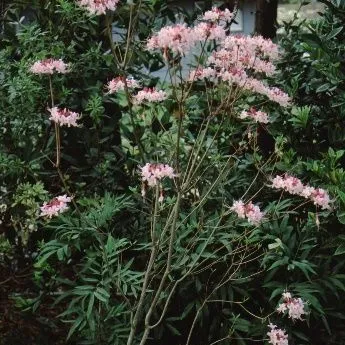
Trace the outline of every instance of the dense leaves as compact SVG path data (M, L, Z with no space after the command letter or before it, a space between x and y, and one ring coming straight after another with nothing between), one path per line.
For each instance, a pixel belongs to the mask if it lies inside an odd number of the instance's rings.
M179 56L172 59L145 51L143 45L152 30L161 27L174 17L164 1L129 2L119 6L115 16L91 17L73 1L59 0L45 4L30 3L30 7L15 3L8 7L0 53L0 121L2 130L0 134L1 220L0 265L7 264L14 256L34 260L34 296L14 296L20 306L38 317L48 300L54 299L54 306L60 311L57 325L67 324L66 340L84 344L125 344L132 332L135 345L147 334L149 343L220 344L249 344L253 341L265 341L269 321L287 330L290 344L338 344L343 335L345 275L345 239L344 234L345 214L344 129L345 101L344 97L345 9L341 1L326 2L327 9L318 22L285 25L286 34L280 39L284 50L277 75L265 80L288 91L294 98L292 107L283 109L263 97L224 83L217 86L208 81L184 82ZM140 106L133 104L126 90L111 95L104 87L110 79L119 75L133 76L145 86L156 86L166 89L168 101ZM271 188L273 176L286 172L298 177L306 184L327 189L331 196L331 209L321 209L302 197ZM48 119L53 97L55 104L82 113L81 127L61 129L61 167L55 167L55 128ZM282 294L286 289L307 302L306 322L295 322L275 312ZM171 164L178 174L151 188L140 181L140 166L158 161ZM49 57L62 58L71 65L71 73L53 76L50 89L49 77L33 75L28 69L34 62ZM74 197L70 211L49 221L38 216L40 204L63 192ZM264 218L258 226L238 217L229 207L240 198L255 202L264 212ZM260 102L273 123L263 124L241 119L238 115ZM171 79L166 85L147 73L157 70L165 64L169 60ZM110 20L115 22L115 46L108 40ZM127 31L129 22L135 23L135 32ZM210 53L214 44L202 48Z

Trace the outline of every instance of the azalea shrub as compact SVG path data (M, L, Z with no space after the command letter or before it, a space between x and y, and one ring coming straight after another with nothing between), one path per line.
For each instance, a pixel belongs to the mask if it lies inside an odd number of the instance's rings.
M59 2L48 6L48 11L63 23L67 21L83 40L83 44L60 28L60 41L52 44L53 32L42 31L41 21L19 25L16 35L19 47L28 48L13 62L13 46L7 41L0 56L5 66L0 94L5 132L0 136L4 198L17 201L4 209L6 230L24 248L34 248L35 274L38 294L27 302L32 311L39 314L41 303L53 296L55 305L64 309L57 318L70 326L65 338L82 344L139 344L169 342L191 344L248 344L254 341L275 345L319 343L334 329L328 321L345 316L338 308L339 293L345 289L341 246L332 242L332 231L341 233L344 196L340 185L320 174L316 176L308 168L323 157L305 157L288 142L294 136L284 123L313 110L301 106L286 92L278 66L283 64L286 52L273 42L260 36L241 36L230 33L234 15L230 10L214 7L199 14L193 24L165 22L154 16L155 7L148 1L133 2L80 0ZM343 152L328 147L327 156L337 172ZM149 73L164 66L165 79L154 77ZM18 96L18 103L8 102ZM14 163L18 169L7 170ZM321 334L313 332L316 326Z

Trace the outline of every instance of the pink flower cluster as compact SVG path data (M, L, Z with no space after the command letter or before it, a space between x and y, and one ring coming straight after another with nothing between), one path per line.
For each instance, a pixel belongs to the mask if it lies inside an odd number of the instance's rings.
M268 75L271 75L275 73L275 67L272 62L278 57L278 48L274 49L275 45L269 40L265 40L260 36L248 37L250 36L244 36L228 35L221 44L222 48L214 53L209 59L209 64L213 64L216 68L224 68L225 70L231 67L235 67L261 73ZM262 44L266 42L268 44Z
M134 96L133 95L134 103L139 105L146 101L147 102L160 102L164 101L167 97L167 95L165 91L161 90L157 90L154 88L144 88L144 89L140 91Z
M198 68L194 70L191 71L189 75L189 81L201 80L208 79L216 78L216 74L217 75L215 70L209 67L207 68Z
M208 66L214 69L219 80L225 81L231 84L235 84L244 89L264 95L273 101L285 107L290 104L290 97L281 90L275 87L269 87L256 77L256 73L264 74L269 76L275 73L275 67L273 63L279 56L278 46L271 41L258 36L251 37L247 36L229 35L221 42L221 49L214 51L207 61Z
M279 306L277 309L278 313L285 313L285 311L288 311L289 319L290 317L293 321L297 319L302 320L301 316L305 314L306 314L304 308L304 303L302 299L300 298L292 298L292 297L291 293L287 292L282 293L283 303L279 304Z
M64 63L62 59L57 60L53 59L46 59L44 60L37 61L30 67L30 71L35 74L48 74L52 75L54 72L64 74L69 72L69 68L68 64Z
M193 30L194 36L195 41L204 41L208 39L213 40L218 40L220 41L225 39L226 35L226 31L223 26L212 23L201 22L196 26L195 26Z
M322 207L322 209L331 209L330 205L331 201L328 192L321 188L316 188L308 186L306 186L303 191L302 195L303 197L311 199L311 200L314 204Z
M115 11L118 4L119 0L78 0L79 5L86 8L89 12L91 14L99 15L106 14L106 10Z
M65 125L69 127L76 127L78 126L77 122L80 118L80 114L77 113L72 111L65 108L61 109L57 107L53 107L52 109L49 109L51 115L49 119L58 124L61 126Z
M229 209L232 211L236 213L239 218L243 219L247 218L248 222L255 225L258 225L261 221L264 215L260 210L260 208L251 202L244 204L243 201L239 200L240 201L234 201L233 206Z
M260 58L266 58L271 61L277 60L279 56L279 47L269 39L266 39L259 35L254 36L236 35L229 35L223 43L223 47L228 50L238 52L242 56L256 56Z
M178 24L164 27L150 38L147 43L147 50L159 50L163 51L163 54L166 58L169 50L174 53L178 53L183 55L191 49L197 42L209 39L214 40L224 40L226 37L226 32L223 24L232 19L233 15L228 9L222 11L214 7L211 11L207 11L202 18L203 22L199 23L193 28L188 27L184 24Z
M192 28L188 27L184 24L180 24L164 27L150 38L147 43L147 49L152 50L158 50L162 52L164 57L168 60L169 52L185 55L197 42L204 41L209 39L219 41L219 48L208 57L207 62L207 66L202 67L198 67L196 71L192 71L188 80L205 79L211 79L212 82L221 81L236 85L245 90L261 94L284 107L289 106L291 101L289 96L281 90L275 87L270 87L264 84L259 78L263 75L272 76L276 70L274 63L279 57L279 51L278 46L271 41L260 36L228 35L224 24L232 19L233 15L229 10L222 11L214 7L211 11L207 11L201 19L202 21Z
M109 81L108 85L107 83L108 94L112 94L125 89L125 84L127 84L127 87L131 89L140 87L139 83L135 80L132 78L125 78L121 76L119 76Z
M166 164L156 163L146 163L144 167L140 167L141 171L142 181L148 185L150 187L152 187L157 186L164 177L168 177L168 178L172 179L177 176L176 175L173 168Z
M271 100L281 105L281 106L286 107L290 105L291 99L288 94L287 94L278 88L277 87L273 87L271 88L267 88L263 94L264 94Z
M223 71L222 73L218 73L218 75L221 79L221 80L229 82L229 84L236 84L240 86L241 87L245 87L248 79L248 76L245 70L235 67L231 67L228 69Z
M288 345L288 336L285 331L285 330L278 329L277 326L270 323L268 327L270 328L270 330L267 334L269 337L269 343L273 345Z
M291 100L289 96L281 90L275 87L270 87L266 86L263 82L257 79L253 78L248 78L243 85L243 88L247 90L261 94L267 97L272 101L277 103L283 107L288 107L290 104Z
M268 114L262 111L259 111L252 107L252 108L249 109L249 111L242 111L240 115L238 116L242 119L249 118L255 121L256 122L265 123L265 124L269 122Z
M195 37L192 29L188 27L184 24L176 24L178 25L164 27L157 33L150 38L147 43L147 49L150 50L157 50L155 49L163 50L165 56L167 54L167 50L170 49L174 53L178 53L183 54L191 48L195 42Z
M304 189L304 186L300 179L294 177L287 174L286 174L282 176L277 175L273 180L272 183L272 187L278 189L282 189L294 195L301 195Z
M214 7L210 10L205 12L201 20L213 22L218 22L223 21L228 22L232 20L234 16L234 14L228 9L226 9L223 11L216 7Z
M53 198L50 202L46 203L46 201L40 208L41 211L40 216L44 217L45 215L49 218L51 218L67 210L68 208L68 203L71 202L72 198L67 196L68 195L64 195Z
M286 174L282 176L277 175L272 181L272 188L284 190L294 195L298 195L311 200L315 205L319 206L323 209L331 209L330 205L331 201L328 193L324 189L311 187L302 183L301 180L295 177Z

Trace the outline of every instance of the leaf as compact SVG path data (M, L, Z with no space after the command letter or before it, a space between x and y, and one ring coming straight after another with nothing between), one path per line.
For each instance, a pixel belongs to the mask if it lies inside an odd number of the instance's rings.
M99 300L105 303L107 302L107 298L106 298L101 294L96 291L97 292L94 292L95 297Z
M340 255L345 254L345 244L341 244L336 250L334 254L335 255Z
M76 319L73 325L70 329L67 336L67 340L71 339L70 338L80 325L82 323L83 319L83 318L81 315L80 317Z
M303 340L307 342L309 342L309 338L306 335L299 331L293 330L292 333L298 338Z
M192 302L190 303L189 303L183 312L180 318L182 320L187 316L188 316L191 311L192 311L195 306L196 305Z
M342 203L345 205L345 193L340 190L338 190L337 193L339 197L340 198Z
M292 261L292 264L299 268L304 274L308 280L310 280L309 276L309 272L315 274L317 273L312 269L312 268L309 263L305 262Z
M276 238L274 243L272 243L268 245L268 249L270 250L280 247L278 248L283 248L283 246L282 241L278 238Z
M326 83L327 84L324 84L320 86L316 89L316 93L319 93L324 92L330 89L330 84Z
M288 263L289 259L286 255L283 259L278 260L272 264L269 268L269 270L273 270L271 269L281 266L286 266Z
M94 298L95 298L94 294L91 294L90 297L89 301L86 315L87 317L87 319L89 319L93 308L94 302Z
M284 288L282 287L278 287L280 288L276 288L272 293L269 299L270 301L275 297L278 295L280 295L284 292Z
M95 297L97 297L100 301L107 302L110 296L108 292L105 289L98 287L95 292Z
M345 224L345 211L343 211L339 210L337 213L337 217L339 221L341 224Z
M329 40L335 37L343 30L343 26L341 26L339 27L334 29L328 34L326 39Z
M175 327L168 323L166 325L174 335L181 336L181 334Z
M332 333L329 326L328 322L325 316L323 315L322 314L321 318L324 324L326 329L327 329L328 334L331 335Z

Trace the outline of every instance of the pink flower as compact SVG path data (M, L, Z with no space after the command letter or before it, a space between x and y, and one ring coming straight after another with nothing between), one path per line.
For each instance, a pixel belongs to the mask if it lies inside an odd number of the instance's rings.
M44 217L45 215L49 218L51 218L67 210L68 208L68 203L71 202L72 198L71 197L67 197L67 195L63 195L52 199L52 200L47 203L45 202L40 208L41 211L40 216Z
M306 186L303 191L302 195L307 198L310 198L312 202L316 205L321 206L322 209L330 209L331 207L330 205L331 201L327 191L321 188L316 188L316 189L312 187Z
M149 187L153 187L159 184L159 183L163 178L167 177L171 179L172 179L177 176L174 172L173 168L166 164L156 163L146 163L144 167L140 167L141 171L142 181L148 185Z
M44 60L36 61L30 68L30 72L37 74L49 74L51 75L56 72L57 73L65 74L65 73L69 72L69 65L63 62L62 59L57 60L51 59L46 59Z
M245 205L242 200L237 200L239 201L234 201L233 206L229 209L232 211L236 213L239 218L244 219L246 216Z
M308 186L303 185L303 183L297 178L285 174L284 176L276 176L272 181L272 188L278 189L282 189L290 193L290 194L299 195L307 199L309 199L316 205L321 206L322 209L331 209L330 203L331 203L330 197L327 191L321 188L316 188Z
M193 30L185 25L181 24L176 24L178 25L164 27L157 33L150 38L147 43L147 50L154 50L158 49L163 50L164 55L166 55L169 48L173 53L179 53L183 55L193 46L196 40L195 34Z
M302 182L297 178L286 174L283 176L276 176L272 181L272 187L278 189L282 189L290 193L291 194L298 195L302 195L303 189L304 191L304 186Z
M269 76L275 73L275 67L269 58L263 56L261 52L261 40L255 39L245 36L238 36L230 35L225 38L222 43L222 48L217 51L213 52L206 62L218 72L218 76L221 80L236 84L244 89L267 96L271 100L278 103L283 106L289 105L290 97L282 91L276 88L271 88L265 85L261 80L249 76L256 72L265 74Z
M263 213L261 212L259 207L254 205L251 202L245 206L246 217L248 218L248 222L255 225L258 225L261 221L263 217Z
M208 39L213 40L220 40L218 41L225 39L226 35L226 32L223 26L218 25L211 23L207 23L203 22L198 24L198 25L194 27L195 39L197 40L204 41Z
M276 60L278 59L280 54L278 45L272 42L272 40L263 38L262 36L254 36L252 37L248 36L249 38L259 51L260 55L261 53L263 57L266 57L271 60Z
M100 15L105 14L107 10L114 11L115 11L118 4L119 0L77 0L80 6L84 7L88 10L90 14Z
M276 71L276 69L274 65L270 62L268 61L264 61L260 59L253 59L252 57L248 63L248 67L250 67L257 72L263 73L268 76L272 76Z
M209 67L207 68L198 68L194 70L191 71L189 75L189 81L199 80L208 79L212 79L216 78L217 74L215 70L213 68Z
M144 89L138 92L138 94L133 97L134 99L134 103L139 105L146 101L147 102L160 102L164 101L167 97L167 95L165 91L161 90L157 90L154 88L144 88Z
M125 81L124 77L119 76L109 81L109 82L107 85L108 91L109 89L108 94L112 94L125 89ZM126 81L127 87L130 88L136 88L140 87L139 83L135 80L132 78L127 78Z
M274 88L268 88L266 94L269 99L279 104L283 107L286 107L290 105L291 100L288 94L284 93L283 91L276 87L272 87Z
M266 96L272 101L277 103L283 107L287 107L290 105L291 101L290 97L280 89L275 87L271 88L267 86L261 81L257 79L253 78L249 78L244 88Z
M273 345L288 345L288 336L285 332L285 330L278 329L277 326L270 323L268 326L270 329L270 330L267 334L269 337L269 343L271 343Z
M218 77L222 78L223 81L227 81L231 84L233 83L238 85L242 88L246 83L248 79L248 76L246 72L241 68L231 67L228 71L220 72Z
M51 108L53 109L49 109L51 115L49 119L53 121L61 126L66 125L69 127L77 127L78 125L76 121L80 119L80 114L77 113L67 109L66 108L62 109L55 107Z
M305 314L306 314L304 308L304 303L301 298L292 298L292 297L291 293L287 292L286 292L282 294L283 299L283 303L279 304L278 308L277 309L278 313L285 313L285 311L288 311L289 319L290 317L293 321L297 319L302 320L301 316Z
M254 108L250 108L249 111L242 111L240 115L238 116L242 119L249 118L255 121L256 122L265 123L265 124L269 122L269 119L267 113L260 111L258 111Z
M236 213L238 217L242 219L247 218L248 222L255 225L258 225L261 221L264 215L260 210L260 208L251 202L244 204L242 200L240 200L234 202L232 208L231 206L230 210Z
M265 58L271 60L277 60L279 56L279 49L278 45L274 44L270 39L265 39L261 36L254 36L234 35L230 35L224 40L223 44L224 48L229 49L234 49L234 47L237 47L243 51L246 51L251 56L255 56L255 55L259 58Z
M211 56L209 57L207 62L208 64L213 66L218 69L223 70L227 70L232 67L236 66L236 56L230 51L224 49L220 49L220 50L213 52Z
M234 16L232 12L229 11L229 9L225 9L224 11L221 10L216 7L213 7L212 10L208 11L206 11L201 19L207 21L214 22L225 21L230 21L233 17Z
M245 89L248 90L264 95L268 94L267 93L268 88L262 81L255 78L248 78L245 85L244 86Z

